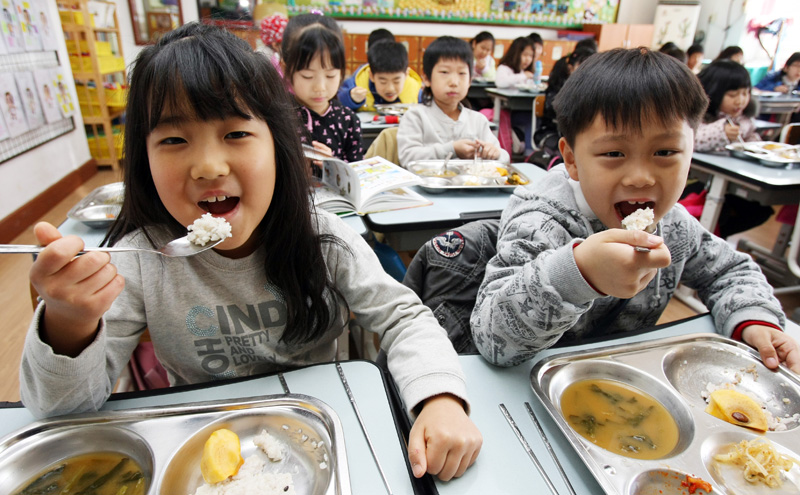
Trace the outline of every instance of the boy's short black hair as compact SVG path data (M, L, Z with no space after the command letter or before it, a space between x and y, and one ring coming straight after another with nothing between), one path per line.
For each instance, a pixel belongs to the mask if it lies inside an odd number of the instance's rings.
M372 74L405 72L408 67L408 54L404 45L398 42L385 40L379 42L374 45L370 45L367 54L368 61L370 70Z
M615 49L589 57L567 80L554 103L558 120L559 131L573 147L577 135L592 125L599 114L610 127L639 130L645 120L653 118L663 123L673 122L676 118L685 119L693 129L697 129L708 103L708 99L696 76L686 66L670 56L643 48L631 49Z
M704 53L704 49L702 45L698 44L693 44L688 48L686 52L687 56L690 56L696 53Z
M588 48L596 52L598 51L598 44L594 38L585 38L580 40L576 43L574 51L576 51L584 47Z
M367 47L368 49L374 45L381 41L395 41L395 37L392 32L387 29L383 28L379 28L374 30L369 34L367 43L368 43Z
M739 54L743 55L743 50L738 46L733 45L724 48L714 60L714 61L731 59L734 56Z
M464 40L450 36L441 36L432 42L425 51L423 55L423 72L427 79L431 80L434 66L441 60L455 60L462 61L468 66L470 79L473 73L473 52L471 46ZM433 97L431 89L428 85L423 87L422 103L430 104ZM466 98L462 101L467 102Z
M674 46L669 48L660 50L661 52L674 58L682 62L683 63L687 63L688 57L686 53L681 49L677 46Z
M534 44L538 44L543 46L543 41L542 37L538 33L534 32L527 36L532 40Z

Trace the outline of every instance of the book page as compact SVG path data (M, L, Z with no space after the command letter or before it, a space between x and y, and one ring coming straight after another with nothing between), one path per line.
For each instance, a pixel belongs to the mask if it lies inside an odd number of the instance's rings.
M327 159L323 161L323 171L322 182L328 186L334 191L346 197L357 209L361 203L361 199L362 195L360 190L359 179L354 169L345 162L337 159Z
M421 183L421 179L414 174L388 161L381 157L374 157L349 164L357 174L359 180L361 192L361 202L355 204L360 205L366 202L372 197L384 191L398 188L403 186L412 185Z

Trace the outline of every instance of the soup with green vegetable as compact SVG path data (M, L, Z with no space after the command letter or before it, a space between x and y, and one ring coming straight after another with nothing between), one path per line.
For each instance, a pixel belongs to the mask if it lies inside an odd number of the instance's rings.
M640 459L658 459L667 455L676 447L679 437L679 430L676 422L668 411L652 397L637 389L612 380L594 379L575 382L566 388L561 396L561 408L563 416L574 430L591 442L612 452L625 456Z
M145 495L146 482L141 468L135 461L118 453L92 453L71 458L52 466L29 481L13 495L42 495L46 494L73 495L83 494L102 495Z

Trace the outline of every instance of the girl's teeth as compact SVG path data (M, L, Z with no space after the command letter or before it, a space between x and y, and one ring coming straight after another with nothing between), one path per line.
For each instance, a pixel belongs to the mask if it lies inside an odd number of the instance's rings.
M635 204L646 204L646 202L629 201L628 200L628 204L634 205Z
M212 203L218 201L223 201L227 199L227 196L217 196L215 197L211 197L204 200L206 202Z

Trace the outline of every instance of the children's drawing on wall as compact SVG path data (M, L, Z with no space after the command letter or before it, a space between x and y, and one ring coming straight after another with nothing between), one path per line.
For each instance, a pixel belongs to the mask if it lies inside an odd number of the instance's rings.
M2 35L8 53L18 53L24 51L24 43L20 26L16 14L15 6L11 0L0 0L0 30L2 30Z
M25 133L28 129L23 103L17 90L14 74L10 73L0 73L0 108L4 117L11 137L15 137Z
M70 116L74 113L75 109L74 103L67 83L68 79L60 71L64 69L58 68L60 69L53 69L55 76L56 99L57 99L62 116L66 118Z
M54 23L48 18L46 0L32 0L32 3L36 10L37 24L42 43L42 50L57 50L58 46L57 42L56 33L59 26L58 22Z
M14 5L22 34L24 45L26 51L42 51L42 43L39 32L38 23L38 19L36 19L36 7L32 4L32 0L15 0Z
M44 125L44 117L37 93L33 75L31 72L19 72L14 74L27 122L30 129L35 129Z
M38 93L41 104L42 111L47 123L52 123L62 119L61 112L59 108L59 104L56 98L56 84L57 78L54 77L55 72L51 69L38 69L33 74L36 89Z

